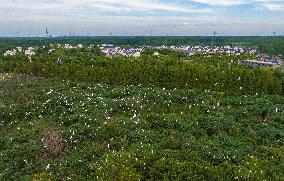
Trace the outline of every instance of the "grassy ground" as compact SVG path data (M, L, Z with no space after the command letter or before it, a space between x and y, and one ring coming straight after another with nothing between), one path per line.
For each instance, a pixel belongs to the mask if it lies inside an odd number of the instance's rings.
M0 180L48 180L140 180L213 180L217 179L230 180L237 180L284 179L284 96L232 96L207 90L187 90L183 89L167 90L155 87L125 86L111 86L88 83L78 83L54 79L48 79L23 75L0 74Z

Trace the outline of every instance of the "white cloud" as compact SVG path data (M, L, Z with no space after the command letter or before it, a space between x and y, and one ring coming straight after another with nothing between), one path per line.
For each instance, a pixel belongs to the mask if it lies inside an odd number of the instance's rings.
M283 2L284 4L283 0L191 0L194 2L205 4L213 6L232 6L248 4L252 5L261 6L269 10L278 11L278 10L282 10L284 5Z
M246 4L247 2L247 0L191 0L198 3L200 3L216 6L222 5L225 6L230 6L235 5Z
M208 9L198 9L187 6L181 6L175 3L167 3L159 1L139 0L79 0L37 0L39 1L31 0L16 0L12 1L6 0L1 0L4 1L0 3L0 8L2 9L7 8L11 8L27 10L33 9L31 10L60 11L67 11L65 10L74 11L82 11L87 10L97 12L95 11L104 12L124 13L127 12L135 12L140 11L138 12L161 11L177 12L186 13L201 13L208 12Z
M263 7L269 10L274 11L280 11L284 10L284 6L280 4L267 3L263 3L265 4L262 4L262 8Z

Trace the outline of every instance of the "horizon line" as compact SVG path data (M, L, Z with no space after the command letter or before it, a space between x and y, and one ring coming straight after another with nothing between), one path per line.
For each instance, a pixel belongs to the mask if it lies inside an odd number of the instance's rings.
M282 37L280 38L284 37L284 35L275 35L277 36L271 35L168 35L170 36L164 35L97 35L99 36L91 35L80 35L72 36L65 35L61 36L53 36L49 37L43 36L0 36L0 38L43 38L45 39L60 38L84 37L94 38L97 37L154 37L152 38L159 37L197 37L213 37L211 36L218 37L274 37Z

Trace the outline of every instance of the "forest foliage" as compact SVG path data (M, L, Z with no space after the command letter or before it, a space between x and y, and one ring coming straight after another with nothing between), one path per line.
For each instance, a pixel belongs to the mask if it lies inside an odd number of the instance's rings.
M0 62L0 72L6 72L24 74L29 74L44 77L60 77L64 79L68 79L78 81L104 83L112 85L131 85L156 86L169 89L180 88L187 88L191 89L196 88L229 93L234 94L277 94L284 95L284 75L282 70L272 70L264 68L254 69L247 67L241 66L236 63L229 68L227 61L219 62L219 67L214 63L190 61L179 61L171 59L171 57L158 58L146 56L138 59L135 59L119 57L115 59L103 59L99 57L95 60L82 61L77 59L71 59L69 63L64 63L61 65L51 62L39 61L44 59L30 63L26 61L4 61Z
M163 50L160 56L153 56L151 50L144 52L140 58L118 57L111 59L102 55L98 49L79 48L70 50L60 48L48 55L47 48L41 48L37 38L23 39L5 39L0 42L18 43L26 40L25 46L29 46L37 42L38 50L30 63L22 53L12 57L0 57L0 180L284 180L284 74L281 69L251 68L239 64L239 59L250 58L250 55L230 56L219 54L210 56L197 54L189 58L179 52ZM137 44L156 40L145 37L128 37L124 38L112 38L113 43ZM234 38L255 42L253 37ZM105 41L109 37L98 37L96 41ZM79 41L74 37L69 39L70 43ZM188 39L174 38L182 43ZM55 63L59 56L62 60L61 64ZM89 44L90 39L79 38ZM169 42L173 37L167 37ZM162 44L165 37L160 39Z

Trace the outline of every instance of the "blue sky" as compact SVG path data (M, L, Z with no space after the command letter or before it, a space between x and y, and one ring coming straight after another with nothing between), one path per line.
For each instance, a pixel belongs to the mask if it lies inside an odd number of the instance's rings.
M284 35L284 0L0 0L0 36L44 36L46 26L49 32L54 36L69 35L71 31L73 35L145 35L211 35L213 31L217 31L219 35L272 35L274 31L279 35Z

